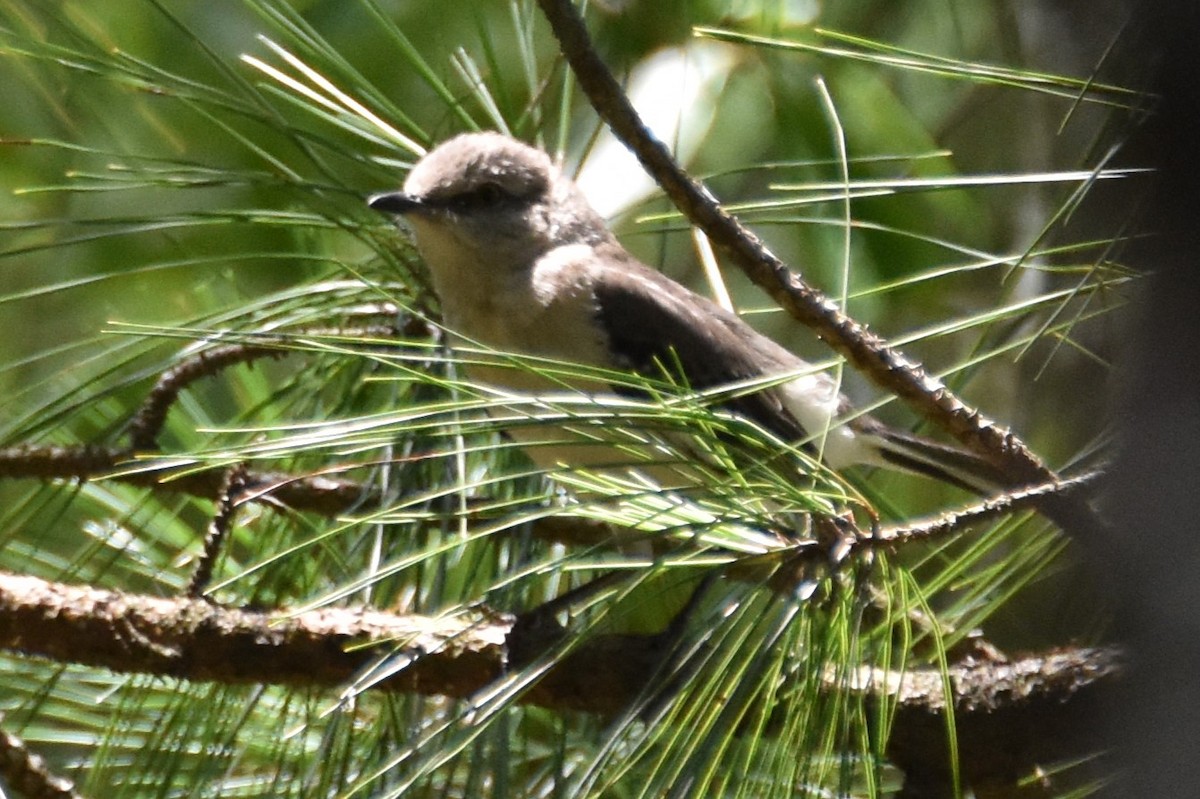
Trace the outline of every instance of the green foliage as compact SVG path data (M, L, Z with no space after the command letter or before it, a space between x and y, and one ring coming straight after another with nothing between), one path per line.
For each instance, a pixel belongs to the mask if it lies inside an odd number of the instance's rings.
M566 155L569 166L611 156L531 2L162 2L13 0L0 8L0 73L5 94L0 305L0 435L6 443L116 443L157 377L187 356L227 343L272 343L287 357L227 369L189 387L171 409L158 451L122 468L184 474L225 465L352 478L389 501L335 518L246 505L220 558L211 595L222 604L306 608L342 603L445 616L530 609L612 568L632 578L573 607L566 641L471 701L369 691L393 661L339 695L271 686L243 688L134 677L7 656L0 701L10 725L92 796L709 796L882 795L895 786L883 749L894 708L851 689L866 666L900 670L934 662L981 624L1012 631L1028 603L1055 601L1049 578L1070 569L1063 543L1036 517L1012 518L948 541L838 570L814 561L783 591L767 578L735 579L738 568L783 562L808 513L870 508L899 521L963 498L909 476L834 475L685 387L639 380L648 400L605 404L575 393L523 402L501 399L463 377L464 359L417 335L401 341L360 330L402 317L437 323L437 307L411 243L363 204L367 193L396 185L423 149L458 130L500 128ZM1109 311L1120 306L1129 274L1116 263L1125 218L1076 236L1066 223L1092 192L1129 177L1092 150L1099 124L1136 117L1138 96L1104 82L995 65L997 20L953 6L954 32L921 30L929 9L833 2L812 12L855 35L814 29L769 3L594 4L592 23L610 64L634 72L664 46L719 53L700 99L680 112L672 140L695 140L690 166L781 254L883 335L919 356L989 414L1019 428L1054 465L1068 466L1100 445L1100 390L1114 344ZM211 502L103 479L77 484L0 483L2 569L159 596L182 591L212 512ZM686 629L636 705L608 720L520 704L544 671L598 634L661 630L691 600ZM634 461L649 443L683 468L704 470L711 490L679 500L606 476L563 471L556 488L497 436L501 412L629 440ZM688 231L661 201L629 196L615 227L640 257L688 280ZM534 523L548 516L600 520L637 531L620 546L574 546L536 538ZM953 122L982 94L1028 110L986 137L958 137ZM803 331L772 311L750 317L783 342L832 365ZM579 376L580 367L512 358L510 367ZM739 276L727 275L737 306L764 305ZM1037 630L1010 636L1014 645L1062 638ZM1091 613L1063 621L1069 634L1097 621ZM850 394L870 396L854 375L845 375ZM636 544L658 545L652 560Z

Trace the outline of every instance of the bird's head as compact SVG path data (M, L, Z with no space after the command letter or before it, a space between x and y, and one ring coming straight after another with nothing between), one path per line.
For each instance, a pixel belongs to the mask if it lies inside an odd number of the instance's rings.
M371 208L404 217L412 225L420 250L435 272L444 267L461 273L463 267L520 269L529 267L540 257L560 245L597 244L611 236L599 215L592 209L571 180L562 173L545 152L498 133L473 133L456 136L428 153L412 168L402 191L379 194L368 199Z

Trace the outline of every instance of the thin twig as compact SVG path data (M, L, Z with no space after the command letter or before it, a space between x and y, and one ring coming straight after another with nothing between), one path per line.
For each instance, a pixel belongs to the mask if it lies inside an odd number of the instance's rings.
M153 489L217 500L221 499L226 471L214 468L177 475L148 466L142 470L122 470L134 461L131 451L87 445L71 447L24 445L0 451L0 479L108 479ZM336 517L357 509L374 507L382 500L376 489L366 483L338 476L351 470L383 465L383 462L336 464L317 473L297 474L248 470L243 471L242 500L284 505L295 510ZM1038 509L1050 497L1081 493L1080 489L1092 486L1102 473L1090 472L1073 478L1007 492L984 502L927 519L879 529L875 534L859 533L846 537L854 551L883 545L892 548L908 543L951 534L966 526L1025 509ZM598 545L621 538L621 531L610 524L584 518L548 516L532 523L532 532L541 539L584 546ZM478 519L494 519L494 514L481 513ZM486 498L478 503L487 506Z
M59 446L20 445L0 450L0 479L81 480L107 479L164 492L179 493L210 499L218 499L225 472L218 468L190 471L177 474L149 463L139 463L134 453L124 448L93 445ZM334 517L361 505L368 505L378 501L375 489L365 483L336 476L363 464L343 464L329 467L318 473L298 474L246 471L245 490L255 499L270 503L276 502L298 510Z
M884 545L892 548L910 542L929 539L956 533L966 526L983 522L1024 510L1037 510L1049 495L1065 495L1093 485L1103 475L1102 471L1092 471L1075 477L1006 492L969 507L944 513L932 518L913 521L898 525L879 528L873 538L859 539L856 544L869 546Z
M279 334L278 339L252 343L242 342L219 346L199 351L162 374L129 424L128 431L132 448L139 451L152 451L158 449L157 440L170 410L183 390L193 383L203 378L214 376L234 365L252 363L263 358L279 358L295 353L295 338L320 336L369 337L395 336L400 329L395 326L375 326L349 329L335 328L303 329ZM408 330L410 325L406 324L403 329Z
M32 752L21 738L0 729L0 775L5 785L25 799L84 799L74 789L74 784L71 780L52 774L43 758Z
M197 563L185 595L190 598L200 598L211 579L217 559L227 536L233 525L236 511L246 486L247 471L243 464L239 464L226 470L217 501L217 509L211 522L204 543L203 551Z
M177 474L148 465L138 470L124 468L136 463L133 454L125 449L83 445L71 447L24 445L0 450L0 479L77 480L107 479L160 492L177 493L212 500L220 498L226 472L218 468L189 471ZM242 499L271 506L282 505L295 510L335 518L359 509L378 507L382 499L377 488L368 483L338 476L348 471L386 465L386 461L351 463L330 466L318 472L302 474L245 470ZM586 518L549 516L532 521L530 529L533 535L543 540L585 547L605 544L619 539L622 531L614 525ZM496 512L469 510L475 520L496 520ZM488 508L492 503L484 496L474 504Z
M291 353L278 344L255 345L238 343L221 346L201 351L162 374L129 424L128 432L132 448L141 451L150 451L158 449L158 437L166 420L169 411L185 388L200 379L215 375L235 364L249 363L265 357L280 358Z

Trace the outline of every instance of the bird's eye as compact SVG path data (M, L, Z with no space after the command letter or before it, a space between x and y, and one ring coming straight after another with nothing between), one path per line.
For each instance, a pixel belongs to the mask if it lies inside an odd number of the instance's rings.
M486 183L479 187L476 193L478 200L481 204L493 204L498 202L508 195L498 184L492 183Z
M451 203L456 209L465 210L495 206L500 204L511 196L499 184L488 182L473 188L454 197Z

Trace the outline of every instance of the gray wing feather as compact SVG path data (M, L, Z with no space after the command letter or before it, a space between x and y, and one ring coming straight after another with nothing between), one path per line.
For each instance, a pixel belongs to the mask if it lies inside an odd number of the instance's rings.
M650 376L662 376L664 370L695 389L706 389L759 377L801 371L806 363L729 312L635 260L614 243L600 258L605 263L619 262L619 268L609 268L593 287L598 311L617 365ZM888 428L870 416L858 415L848 424L859 434L870 440L883 461L902 469L940 479L984 496L990 487L1003 484L1003 476L988 461L966 450ZM807 433L776 391L770 388L728 400L727 408L748 417L786 441L806 440ZM844 397L840 404L849 407Z
M610 349L618 360L618 366L649 376L663 377L663 370L695 389L708 389L740 381L801 369L804 362L727 311L637 261L622 249L614 245L611 251L600 253L602 262L623 261L619 268L606 269L603 279L596 282L594 292L602 325L608 336ZM755 393L730 399L725 406L765 427L784 440L792 441L804 439L807 433L784 405L778 393L770 388Z

